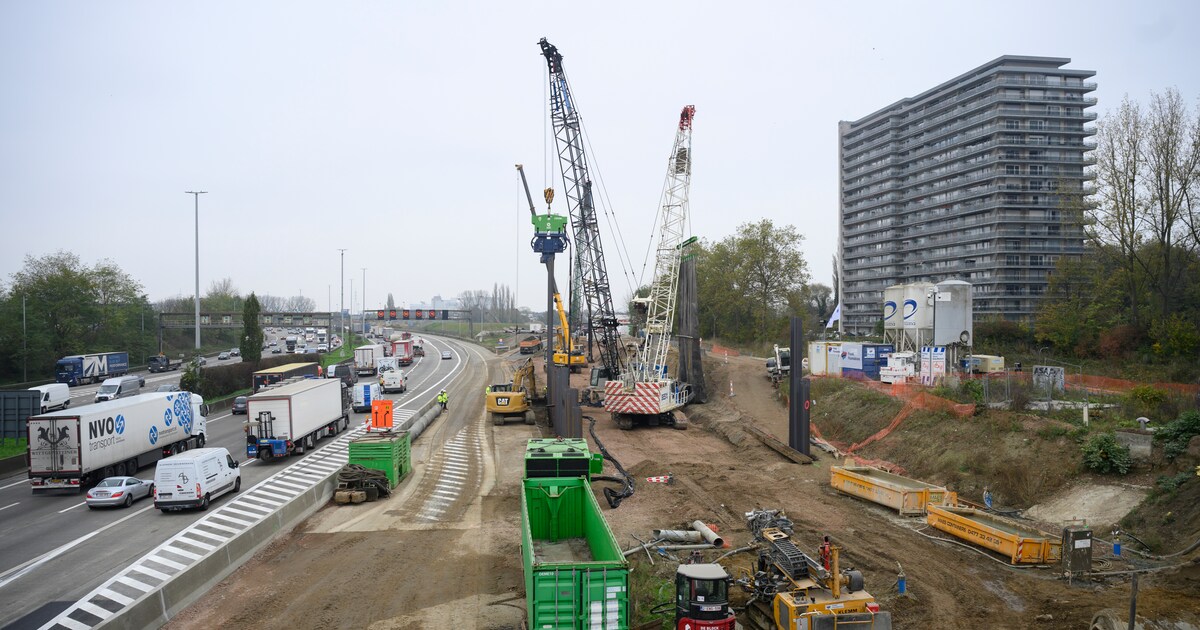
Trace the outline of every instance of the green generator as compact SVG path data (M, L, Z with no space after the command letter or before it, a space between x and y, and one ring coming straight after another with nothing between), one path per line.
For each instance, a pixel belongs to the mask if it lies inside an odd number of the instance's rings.
M602 472L603 460L601 453L591 453L585 439L540 438L528 440L525 458L525 479L540 478L570 478L581 477L589 480Z

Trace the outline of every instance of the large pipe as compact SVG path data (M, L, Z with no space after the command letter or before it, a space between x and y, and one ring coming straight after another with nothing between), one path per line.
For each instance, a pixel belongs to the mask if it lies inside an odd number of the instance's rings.
M677 530L653 530L653 534L654 538L672 542L691 543L700 543L704 541L702 535L699 531Z
M701 534L706 541L716 547L720 548L725 546L725 541L709 528L706 524L699 520L697 520L692 523L692 528Z

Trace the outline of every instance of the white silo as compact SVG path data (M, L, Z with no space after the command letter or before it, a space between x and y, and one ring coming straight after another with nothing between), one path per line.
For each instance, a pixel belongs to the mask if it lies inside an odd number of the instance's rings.
M905 341L905 334L903 330L903 314L902 307L904 299L904 285L894 285L885 288L883 293L884 297L883 305L884 339L885 343L893 343L899 351L905 349L909 346Z
M972 284L958 280L947 280L937 284L939 297L937 302L936 327L933 336L934 345L960 344L969 347L973 342L973 317Z
M932 307L928 295L934 285L928 282L919 282L904 285L904 296L900 309L905 333L911 343L915 347L919 347L930 340L932 332Z

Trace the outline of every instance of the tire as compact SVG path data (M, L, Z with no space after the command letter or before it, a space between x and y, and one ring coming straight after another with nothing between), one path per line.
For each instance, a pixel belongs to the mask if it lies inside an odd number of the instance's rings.
M241 487L241 480L240 475L235 481L234 487L232 492L235 493L239 492Z
M203 448L206 443L206 435L203 433L196 437L197 441L198 447Z
M97 509L96 506L89 504L87 504L87 506L89 510L93 510Z
M137 471L137 464L136 460L131 459L126 462L124 468L124 475L133 477Z
M492 424L496 426L504 426L505 420L503 416L499 414L489 412L489 414Z
M132 494L128 494L123 504L123 507L127 508L131 507L133 503L133 499Z
M203 499L198 509L201 511L205 511L208 510L210 504L211 498L209 494L206 494Z
M534 412L531 410L527 410L524 415L524 420L525 424L530 425L534 425L536 422L536 418Z

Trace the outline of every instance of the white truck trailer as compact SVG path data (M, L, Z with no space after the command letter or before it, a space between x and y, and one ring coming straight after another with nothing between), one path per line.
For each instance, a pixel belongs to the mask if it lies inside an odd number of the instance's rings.
M316 441L322 437L339 433L349 427L349 416L344 406L340 379L306 379L298 382L265 389L249 397L246 422L247 456L265 460L303 453L315 447Z
M356 373L361 376L368 375L373 375L377 373L376 364L376 360L387 356L385 348L382 344L370 344L357 347L354 352L354 360Z
M136 474L137 470L183 450L202 447L206 441L206 417L209 410L199 395L186 392L165 392L144 394L31 417L28 421L28 441L29 475L34 495L54 490L82 491L106 477Z

